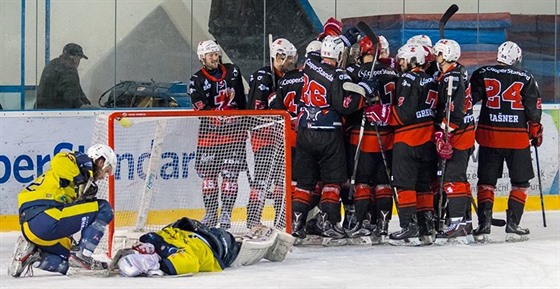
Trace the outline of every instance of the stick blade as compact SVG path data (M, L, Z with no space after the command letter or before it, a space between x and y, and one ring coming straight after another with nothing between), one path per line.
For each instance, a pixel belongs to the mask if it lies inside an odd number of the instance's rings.
M459 10L459 8L456 4L452 4L442 16L440 20L439 25L440 39L444 39L444 28L449 19Z

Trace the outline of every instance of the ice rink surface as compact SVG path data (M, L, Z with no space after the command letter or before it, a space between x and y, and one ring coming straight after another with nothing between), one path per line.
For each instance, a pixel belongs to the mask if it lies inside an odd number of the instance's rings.
M336 288L527 288L560 288L560 211L547 212L547 227L543 228L541 212L529 212L524 215L520 226L531 228L530 241L515 243L502 243L505 237L504 228L493 227L491 238L496 243L485 244L412 247L395 247L390 245L323 247L296 247L282 264L264 261L252 266L227 270L219 273L202 273L191 277L175 278L143 278L64 276L35 269L34 277L13 278L7 275L7 267L18 233L14 232L0 234L1 251L0 270L0 288L39 288L43 289L82 288L162 288ZM391 222L390 231L395 231L398 226L396 218ZM497 213L494 217L505 218L505 213Z

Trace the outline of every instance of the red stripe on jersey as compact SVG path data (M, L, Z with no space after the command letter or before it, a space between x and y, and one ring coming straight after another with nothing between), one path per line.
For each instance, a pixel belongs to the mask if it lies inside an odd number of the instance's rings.
M429 141L431 141L435 131L434 125L432 121L429 121L420 123L409 125L395 129L394 143L402 142L410 146L418 146L424 144Z
M476 131L476 141L482 146L493 148L518 149L522 149L529 146L529 142L528 133L525 128L511 128L513 127L505 128L485 125L479 124Z

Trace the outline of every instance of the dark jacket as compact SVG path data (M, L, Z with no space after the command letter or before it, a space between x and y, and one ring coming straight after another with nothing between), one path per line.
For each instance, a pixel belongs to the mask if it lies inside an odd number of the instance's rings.
M78 108L86 104L91 104L85 95L81 87L77 67L69 56L63 55L52 60L46 65L42 73L39 85L37 91L37 97L36 108L43 109Z

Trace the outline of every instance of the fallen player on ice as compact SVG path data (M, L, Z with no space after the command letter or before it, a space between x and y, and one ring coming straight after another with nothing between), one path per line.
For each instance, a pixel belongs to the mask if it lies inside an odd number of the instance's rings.
M291 235L273 228L262 226L255 227L250 233L242 237L235 237L224 229L218 228L210 228L197 221L184 217L156 232L146 233L139 238L139 243L135 244L132 248L119 250L109 266L109 270L118 271L120 275L129 277L144 276L185 275L200 272L218 272L228 267L235 267L251 265L257 263L263 258L275 262L283 261L291 249L294 239Z

